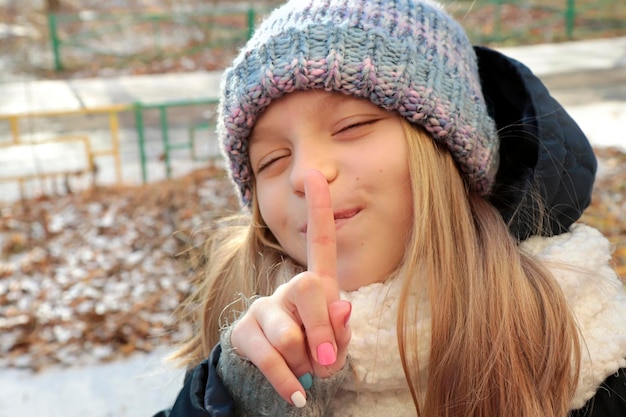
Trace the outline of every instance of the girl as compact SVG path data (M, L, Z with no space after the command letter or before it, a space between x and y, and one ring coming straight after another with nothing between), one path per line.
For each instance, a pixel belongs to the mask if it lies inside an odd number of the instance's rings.
M178 353L189 368L185 384L169 416L379 416L611 416L626 416L626 295L609 263L609 244L596 230L575 222L589 203L596 164L589 143L576 125L525 66L487 48L472 48L461 28L436 4L426 0L327 0L323 1L291 1L270 15L227 71L223 82L218 133L245 213L222 225L207 247L209 266L191 302L198 305L197 330Z

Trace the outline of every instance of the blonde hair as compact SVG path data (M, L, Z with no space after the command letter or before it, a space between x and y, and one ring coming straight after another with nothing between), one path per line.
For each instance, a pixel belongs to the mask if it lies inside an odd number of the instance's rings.
M404 372L419 416L438 417L523 417L561 417L566 415L576 387L580 355L577 330L560 289L549 272L537 261L522 253L499 213L490 203L468 191L449 153L438 146L427 134L403 121L407 140L414 205L414 221L409 244L402 263L404 290L399 302L397 335ZM188 303L195 306L195 330L176 355L188 368L205 359L218 340L220 326L244 310L246 301L255 296L270 295L276 287L303 269L283 254L268 228L264 226L255 198L251 214L233 218L220 228L207 244L208 261L205 275ZM428 290L431 313L432 329L427 381L420 381L417 360L418 335L413 325L419 308L409 294ZM415 277L427 277L427 282L421 282Z
M403 262L407 269L398 310L398 338L404 370L419 416L491 417L496 416L561 417L567 414L577 384L580 353L577 328L561 291L551 274L537 261L521 252L498 211L484 199L471 193L456 170L452 157L420 131L407 127L409 161L414 199L414 217L413 234ZM426 277L431 310L432 329L427 381L420 381L417 374L417 335L411 323L416 319L417 308L407 296L424 286L413 277ZM426 395L422 403L417 393L424 382Z
M254 297L272 294L278 285L285 282L304 269L285 255L269 230L263 223L256 199L253 198L252 214L240 214L231 216L221 220L205 244L200 259L195 261L199 274L194 283L195 289L176 312L191 319L192 329L191 333L170 358L182 366L189 368L194 366L206 358L214 346L218 343L220 330L234 320L247 309L247 305Z

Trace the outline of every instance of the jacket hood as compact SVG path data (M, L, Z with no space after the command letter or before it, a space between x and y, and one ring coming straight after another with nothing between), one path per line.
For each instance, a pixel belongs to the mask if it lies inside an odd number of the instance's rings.
M523 64L494 50L480 46L476 46L482 89L491 115L496 123L500 140L500 163L494 187L489 199L498 208L513 234L518 240L523 240L535 233L535 225L541 219L542 235L549 236L563 233L579 218L590 203L597 162L590 143L580 128L559 103L552 97L542 82Z

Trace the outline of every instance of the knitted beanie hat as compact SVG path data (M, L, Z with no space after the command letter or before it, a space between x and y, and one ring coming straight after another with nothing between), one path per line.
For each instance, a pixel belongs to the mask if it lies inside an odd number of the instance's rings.
M293 0L274 11L261 25L225 73L222 81L218 126L218 135L224 155L229 162L229 174L239 190L242 204L249 207L253 177L248 154L248 137L258 117L273 100L296 90L320 89L368 99L381 108L397 112L412 124L421 126L450 151L468 185L481 195L487 195L493 185L498 163L498 140L494 121L490 118L481 89L475 53L462 28L432 0Z

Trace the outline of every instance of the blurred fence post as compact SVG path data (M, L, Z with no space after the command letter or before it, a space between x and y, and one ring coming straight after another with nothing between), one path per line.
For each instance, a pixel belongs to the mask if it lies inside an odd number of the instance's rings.
M565 13L566 27L566 35L568 39L573 39L573 33L575 22L576 13L575 6L575 0L567 0L567 8Z
M169 125L167 112L168 104L161 104L156 107L159 109L160 121L161 133L164 152L164 160L166 172L166 178L171 179L172 168L171 165L170 153L171 147L170 148Z
M161 27L161 19L156 15L150 14L148 18L151 24L152 31L154 38L153 39L156 51L156 56L160 58L166 55L164 54L163 41L163 37Z
M54 59L54 70L58 72L63 69L60 53L60 41L58 36L57 19L57 15L54 13L47 13L48 23L52 48L53 55Z
M143 183L146 184L148 180L147 165L147 160L145 146L145 131L143 113L143 105L139 102L135 102L134 106L136 129L138 138L138 142L140 157L141 168L142 178Z
M255 11L253 7L248 8L248 22L247 29L248 27L247 36L247 40L249 40L252 36L254 32L255 24Z
M503 0L495 0L496 8L495 15L494 30L496 39L502 39L502 14Z

